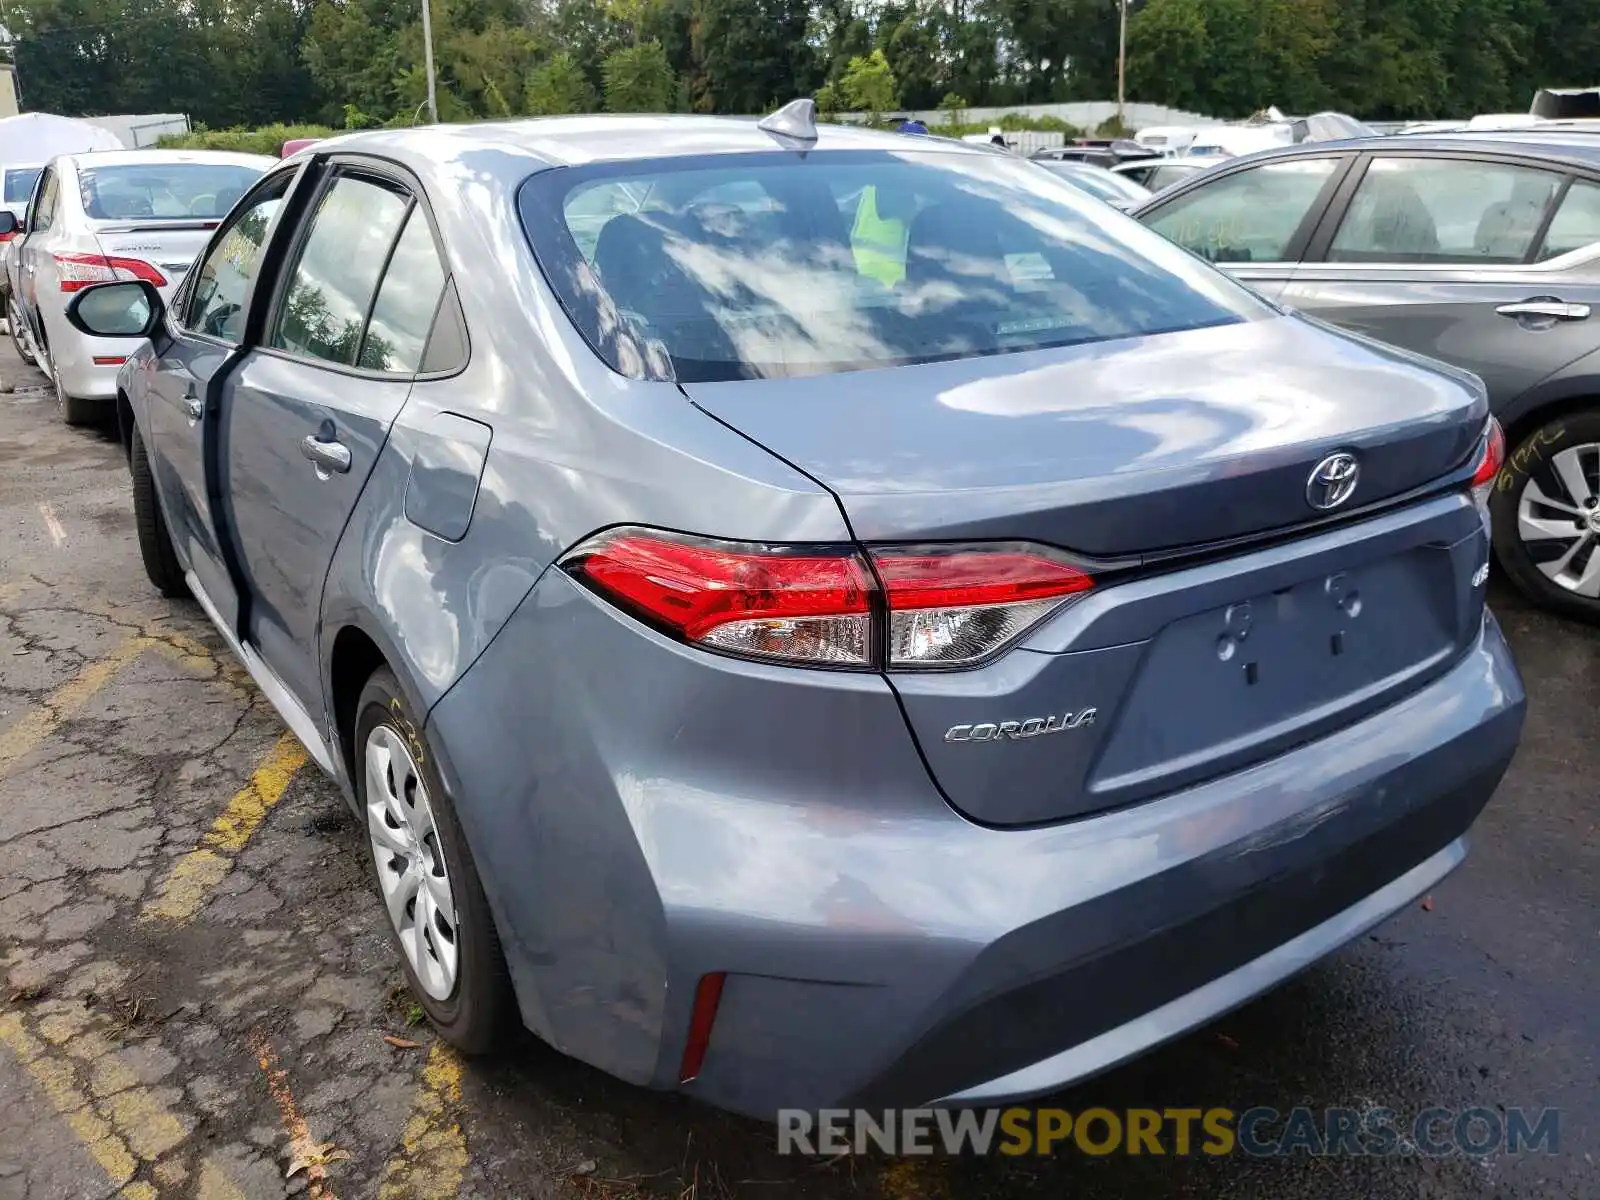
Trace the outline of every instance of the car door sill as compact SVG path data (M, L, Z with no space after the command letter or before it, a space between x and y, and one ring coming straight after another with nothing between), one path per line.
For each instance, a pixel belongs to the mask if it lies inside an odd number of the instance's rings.
M337 778L330 749L319 733L315 720L265 661L247 644L241 642L221 616L199 583L194 571L186 572L186 581L192 593L265 696L321 769L330 776Z

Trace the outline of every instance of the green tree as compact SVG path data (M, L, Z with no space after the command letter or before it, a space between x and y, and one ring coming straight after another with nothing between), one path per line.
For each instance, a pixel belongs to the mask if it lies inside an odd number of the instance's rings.
M524 108L530 115L556 115L593 112L597 107L597 97L593 86L577 61L565 50L553 55L529 74L524 91Z
M659 43L649 41L633 46L627 46L613 52L605 61L602 68L606 109L614 113L656 113L670 111L675 106L676 84L673 72Z
M884 111L897 107L898 91L894 74L882 50L874 50L869 56L853 58L844 71L840 86L847 103L855 110L864 113L874 122L881 122Z
M693 92L697 110L742 114L765 113L780 103L811 94L819 81L812 47L806 38L811 14L806 0L691 0L691 47L694 65Z

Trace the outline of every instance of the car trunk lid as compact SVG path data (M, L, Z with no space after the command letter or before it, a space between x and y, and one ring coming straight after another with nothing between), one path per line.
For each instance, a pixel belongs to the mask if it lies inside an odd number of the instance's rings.
M1467 466L1487 419L1481 389L1408 354L1324 331L1297 318L1277 318L1188 333L855 375L685 386L695 403L832 488L862 543L1036 541L1074 553L1096 576L1094 589L1068 602L997 657L964 670L888 672L926 762L952 804L973 819L998 826L1050 822L1153 798L1252 763L1377 711L1446 671L1479 633L1488 537L1467 491L1432 487ZM1355 491L1336 511L1367 510L1363 519L1332 521L1308 501L1309 478L1333 453L1352 454L1361 469Z
M112 259L121 258L147 263L157 270L165 282L158 287L164 298L169 300L206 244L219 222L215 219L172 220L141 219L132 221L92 222L95 237L103 255Z

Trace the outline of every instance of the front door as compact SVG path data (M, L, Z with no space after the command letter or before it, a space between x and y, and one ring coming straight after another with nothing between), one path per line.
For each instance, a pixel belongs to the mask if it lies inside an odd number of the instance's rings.
M322 692L317 667L321 594L332 556L391 426L408 397L444 283L444 272L427 215L404 185L384 176L344 166L330 175L293 252L260 346L251 351L225 383L225 475L231 522L250 592L246 634L267 664L311 712L319 711Z
M218 411L213 379L236 355L244 333L243 324L268 239L297 172L291 171L269 178L243 202L228 225L218 231L196 273L192 286L179 291L168 318L167 343L151 368L144 436L154 449L150 457L168 526L179 556L220 623L233 629L237 612L237 596L212 502L206 456L214 454Z
M1496 410L1558 369L1600 347L1600 277L1568 269L1563 260L1600 235L1600 185L1532 165L1493 160L1412 155L1373 158L1319 261L1304 261L1281 297L1284 303L1347 328L1469 369L1484 379Z
M1161 206L1141 212L1139 219L1172 241L1220 267L1269 300L1276 299L1291 278L1297 260L1346 167L1350 156L1333 155L1282 159L1224 173L1188 189Z

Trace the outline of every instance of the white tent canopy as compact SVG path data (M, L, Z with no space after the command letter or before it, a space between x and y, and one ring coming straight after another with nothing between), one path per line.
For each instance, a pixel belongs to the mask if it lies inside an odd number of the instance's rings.
M123 149L123 144L112 131L86 121L44 113L28 113L0 119L0 166L43 163L58 155L90 151Z

